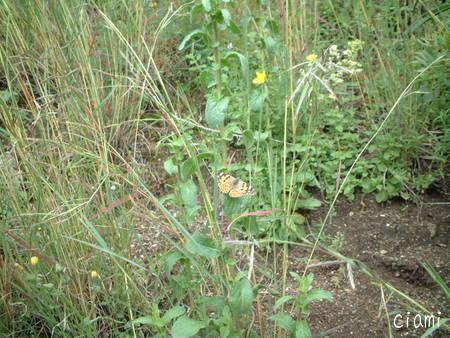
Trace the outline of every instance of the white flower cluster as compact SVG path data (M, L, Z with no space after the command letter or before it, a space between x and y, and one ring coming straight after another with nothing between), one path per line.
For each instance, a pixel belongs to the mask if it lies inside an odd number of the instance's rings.
M346 49L339 49L337 45L331 45L328 50L325 66L329 77L328 79L331 85L335 85L341 83L343 83L347 75L353 75L357 73L362 71L362 65L356 61L358 57L358 53L363 49L364 41L359 40L348 41Z

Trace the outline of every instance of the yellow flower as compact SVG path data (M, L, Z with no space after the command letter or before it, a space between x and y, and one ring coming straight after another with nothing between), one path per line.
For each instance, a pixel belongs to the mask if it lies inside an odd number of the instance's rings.
M263 72L256 72L256 76L253 80L253 84L258 85L264 84L266 80L267 76L265 71L261 71Z
M309 54L306 58L306 60L312 62L317 60L317 55L315 54Z
M94 279L100 278L99 277L99 273L98 275L97 271L93 270L90 274L91 274L91 278Z
M31 257L30 262L32 266L33 264L33 266L38 264L39 260L40 259L36 256L32 256L34 257Z

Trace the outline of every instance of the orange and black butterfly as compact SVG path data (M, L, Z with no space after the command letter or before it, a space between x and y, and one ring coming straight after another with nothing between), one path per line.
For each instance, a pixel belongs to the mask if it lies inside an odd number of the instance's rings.
M233 198L237 198L247 196L255 195L256 191L250 185L243 181L228 174L224 173L219 173L218 178L218 185L221 192L227 194Z

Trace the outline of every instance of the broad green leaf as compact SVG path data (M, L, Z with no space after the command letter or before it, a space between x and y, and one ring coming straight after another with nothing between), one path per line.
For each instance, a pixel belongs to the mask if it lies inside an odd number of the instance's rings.
M376 201L379 203L384 202L389 199L389 195L388 194L385 190L382 190L377 193L376 194Z
M163 324L168 324L171 320L180 316L184 314L185 313L185 309L183 306L179 305L178 305L176 306L175 306L170 309L163 315L162 320L165 323Z
M282 327L284 329L289 332L293 331L295 327L295 321L288 314L284 313L279 313L270 317L270 319L276 322L278 326Z
M250 283L246 277L242 277L234 286L231 295L230 305L233 313L235 315L243 314L251 312L252 307L252 303L255 298L254 291Z
M267 97L267 91L258 89L254 90L251 94L250 101L250 107L252 111L259 111L263 109L264 107L264 103Z
M192 236L194 240L188 240L186 244L186 249L195 255L201 256L210 259L218 257L220 254L220 250L216 246L213 240L205 235L197 233Z
M314 198L310 198L306 199L299 200L298 207L302 209L312 210L316 209L320 207L322 203L318 200Z
M296 338L312 338L312 334L308 324L306 320L296 321L294 336Z
M241 143L243 143L246 147L250 147L254 142L255 140L253 131L249 129L248 129L244 131L242 135L243 137Z
M331 292L320 289L314 289L307 293L306 298L306 303L310 304L309 303L315 300L321 300L323 299L331 301L332 299L332 294Z
M218 100L213 96L209 96L206 106L205 117L208 127L215 129L220 129L223 125L225 117L225 113L227 112L228 108L229 100L229 96Z
M275 311L277 309L287 302L295 299L294 297L289 295L285 295L276 301L274 308Z
M221 9L221 11L222 17L224 22L227 27L230 26L231 20L231 13L226 9Z
M268 50L272 50L274 49L276 45L276 41L270 36L268 36L264 38L264 43L266 47Z
M187 338L197 334L199 330L207 326L205 322L191 319L186 316L182 316L177 319L174 323L172 327L172 334L174 338Z
M178 169L177 165L175 165L174 160L172 157L164 162L164 167L166 171L169 175L173 175L177 173Z
M187 208L193 208L198 205L197 194L197 187L193 180L189 180L185 182L180 184L180 191L181 197L184 203Z
M181 167L181 175L183 179L184 180L186 180L188 178L195 172L196 168L196 163L195 158L191 157L184 161Z

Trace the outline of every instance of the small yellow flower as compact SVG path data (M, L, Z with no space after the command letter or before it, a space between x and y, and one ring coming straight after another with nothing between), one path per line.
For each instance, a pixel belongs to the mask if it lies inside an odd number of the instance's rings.
M98 275L97 271L93 270L90 274L91 274L91 278L94 279L100 278L99 277L99 273Z
M317 60L317 55L315 54L309 54L306 58L307 61L313 62Z
M265 71L261 71L263 72L256 72L256 76L253 80L253 84L258 85L264 84L266 80L267 76Z
M36 256L32 256L34 257L31 257L30 261L31 265L35 266L36 265L38 264L39 260L40 259Z

